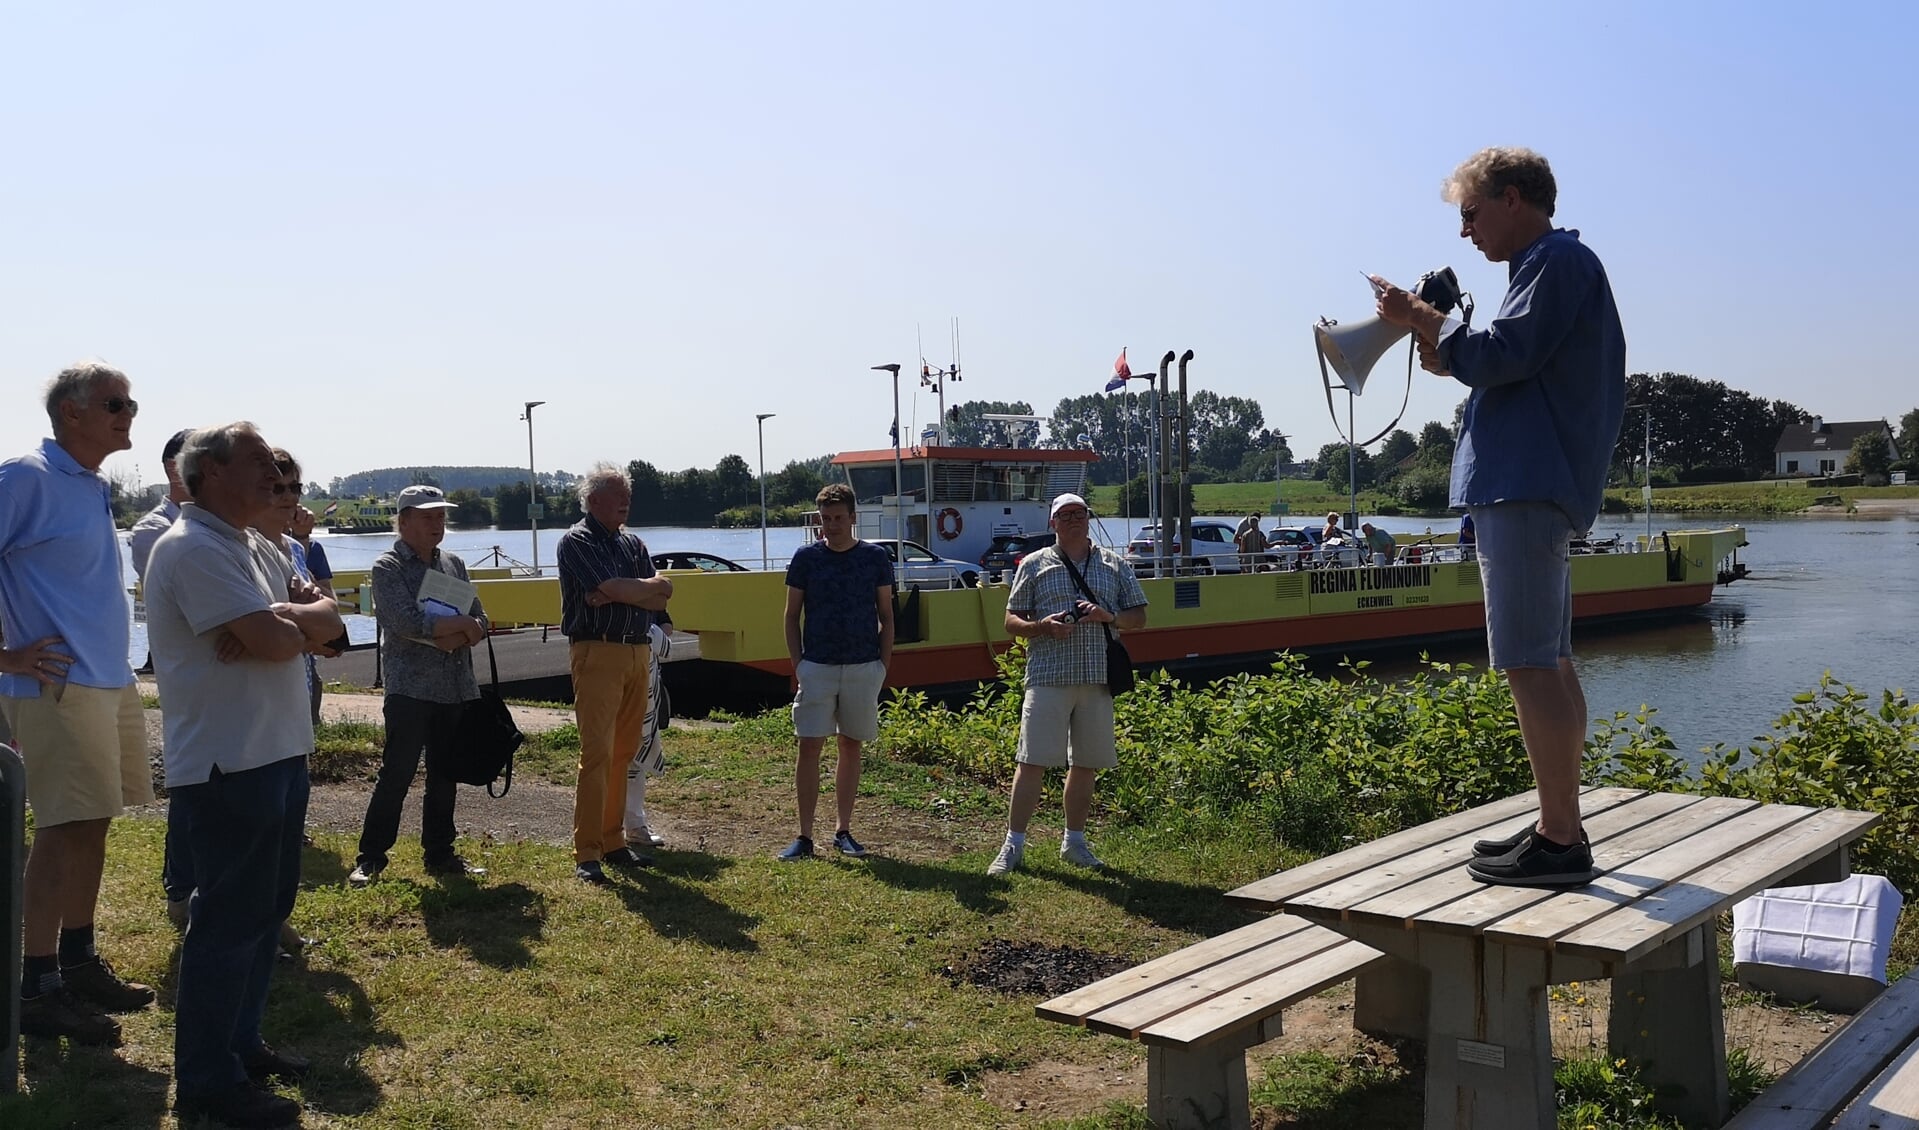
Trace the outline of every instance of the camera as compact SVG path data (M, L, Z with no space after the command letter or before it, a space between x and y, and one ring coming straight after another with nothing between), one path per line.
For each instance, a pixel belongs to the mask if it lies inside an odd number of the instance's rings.
M1060 613L1060 621L1068 623L1076 623L1087 615L1078 604Z

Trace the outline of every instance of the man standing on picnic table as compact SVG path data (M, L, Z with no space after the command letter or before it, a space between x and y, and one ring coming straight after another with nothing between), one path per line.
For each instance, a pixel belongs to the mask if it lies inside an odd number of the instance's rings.
M641 745L648 706L652 615L665 609L674 587L669 579L658 575L644 542L636 535L622 531L631 507L631 484L625 472L609 463L596 463L579 485L579 496L587 514L561 537L557 558L562 600L562 631L569 639L569 661L581 747L576 790L573 832L577 879L598 885L609 882L603 866L650 867L654 859L628 845L624 832L628 763Z
M783 626L796 688L793 717L798 744L796 778L798 836L776 858L791 863L814 857L813 827L819 789L821 755L829 737L837 740L835 850L848 857L864 857L867 851L852 835L850 825L863 766L862 745L878 737L878 705L894 646L893 560L882 547L859 539L854 531L856 497L851 486L829 483L815 496L822 538L795 553L787 568Z
M1557 185L1546 158L1524 148L1489 148L1465 160L1443 185L1443 199L1458 206L1462 233L1491 261L1508 263L1509 289L1495 318L1483 328L1471 330L1404 290L1379 280L1378 314L1387 321L1413 328L1423 369L1454 378L1471 389L1452 466L1451 505L1471 515L1484 590L1491 665L1507 677L1541 801L1538 821L1503 839L1478 841L1469 872L1483 882L1525 886L1578 886L1597 876L1577 805L1580 765L1587 724L1586 701L1571 659L1570 541L1595 521L1625 406L1625 339L1605 268L1574 231L1553 227Z
M1028 824L1040 801L1047 767L1065 765L1063 859L1077 866L1096 869L1104 866L1085 841L1084 829L1091 808L1097 771L1116 765L1114 697L1108 685L1107 633L1111 630L1135 630L1145 625L1147 599L1128 561L1090 541L1090 510L1081 495L1066 493L1052 500L1049 524L1058 537L1055 544L1028 555L1019 565L1008 595L1004 624L1008 634L1030 640L1007 836L987 874L1002 875L1020 868Z

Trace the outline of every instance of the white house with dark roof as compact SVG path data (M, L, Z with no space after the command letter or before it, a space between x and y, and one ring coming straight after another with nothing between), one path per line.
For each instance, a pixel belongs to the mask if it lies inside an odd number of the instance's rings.
M1850 422L1829 422L1815 415L1807 424L1787 424L1775 445L1775 474L1782 476L1825 476L1842 473L1856 438L1876 431L1884 433L1894 461L1901 459L1893 429L1885 419Z

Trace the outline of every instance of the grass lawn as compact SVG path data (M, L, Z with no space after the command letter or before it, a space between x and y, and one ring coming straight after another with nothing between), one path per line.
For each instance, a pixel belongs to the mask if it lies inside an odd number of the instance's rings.
M1067 868L1051 850L1058 822L1037 824L1027 872L1006 881L985 878L1001 818L998 794L876 759L868 770L861 820L877 856L865 862L776 863L769 836L737 854L666 849L658 867L596 890L572 880L566 848L533 843L461 844L490 873L480 882L429 880L402 846L384 881L358 892L343 885L354 854L351 836L320 834L309 852L295 922L321 943L276 976L266 1035L317 1064L303 1090L309 1126L438 1128L700 1126L780 1127L1045 1125L987 1101L982 1075L1044 1061L1124 1069L1139 1059L1138 1047L1033 1018L1034 995L1005 996L948 976L992 938L1079 947L1138 961L1246 921L1221 905L1220 892L1278 864L1274 845L1216 840L1197 852L1186 839L1143 831L1096 836L1114 872L1095 876ZM24 1056L25 1096L0 1100L0 1124L9 1127L153 1127L167 1124L176 936L165 921L157 882L164 826L150 819L116 821L102 906L102 942L124 974L160 988L157 1008L124 1018L126 1045L119 1054L33 1042ZM648 799L676 815L716 814L754 824L770 809L785 826L791 773L786 751L752 750L724 733L673 733L674 768ZM905 823L966 850L891 854L879 829ZM1083 1125L1129 1125L1121 1111Z

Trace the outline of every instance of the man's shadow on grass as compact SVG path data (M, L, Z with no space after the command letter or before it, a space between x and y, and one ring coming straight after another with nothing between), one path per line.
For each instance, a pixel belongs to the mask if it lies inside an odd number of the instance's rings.
M312 968L296 963L282 963L276 971L269 997L265 1029L269 1042L311 1058L313 1067L298 1089L306 1104L316 1110L343 1116L361 1115L378 1108L382 1098L381 1086L365 1071L370 1049L401 1046L402 1038L382 1027L363 988L351 977L337 970Z
M1163 928L1201 933L1210 936L1248 925L1264 915L1226 903L1223 889L1208 885L1177 882L1135 875L1109 865L1097 871L1044 869L1027 872L1105 899L1132 916L1144 918Z
M760 924L760 917L739 911L709 896L701 886L715 880L734 861L700 852L657 852L651 868L617 871L609 869L614 889L630 911L645 918L663 938L689 938L716 949L752 953L760 948L749 932Z
M949 893L959 905L975 913L996 914L1007 909L1007 884L1003 879L988 876L973 867L961 868L954 862L939 864L916 863L869 854L864 865L877 880L895 888L916 891L941 891Z
M169 1124L168 1096L171 1079L169 1073L126 1061L112 1048L88 1048L57 1041L30 1037L23 1040L22 1072L27 1093L0 1097L0 1126L39 1127L71 1126L162 1127ZM12 1062L0 1069L13 1070Z
M459 948L481 963L503 970L523 969L533 961L531 944L542 937L546 912L546 898L520 882L488 884L461 875L420 886L420 906L428 941L440 949Z

